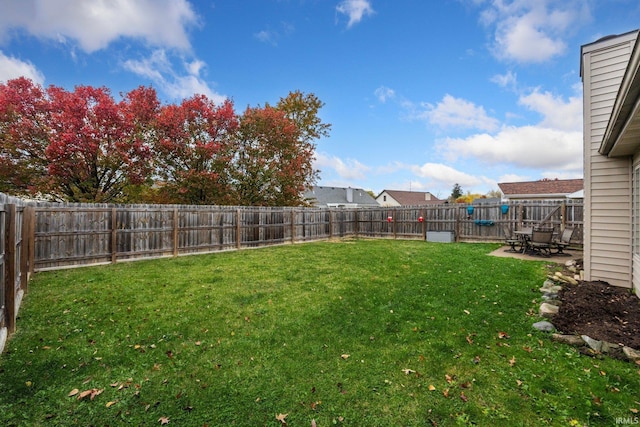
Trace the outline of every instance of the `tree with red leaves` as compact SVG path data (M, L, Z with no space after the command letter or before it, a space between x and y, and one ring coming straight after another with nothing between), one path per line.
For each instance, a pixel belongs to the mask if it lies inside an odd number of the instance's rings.
M0 85L0 191L16 195L32 195L48 193L49 181L47 174L47 163L44 153L48 144L49 132L48 126L49 114L49 106L45 91L40 86L25 78L19 78Z
M58 188L67 200L75 202L116 202L125 200L125 190L127 186L143 183L150 173L151 149L146 132L152 129L151 121L155 116L153 110L159 108L153 90L139 89L128 94L120 105L116 103L107 88L95 88L88 86L78 86L72 92L53 86L48 89L51 110L50 119L50 141L46 154L49 165L48 169Z
M181 105L166 105L161 109L158 119L158 140L156 145L157 173L166 182L163 191L168 197L168 202L187 204L228 204L231 200L230 163L235 151L235 141L234 134L238 126L238 121L232 102L228 100L217 106L204 95L197 95L182 101Z
M295 206L301 204L302 193L314 176L312 167L313 153L313 146L309 144L300 144L301 133L295 122L288 118L285 112L272 107L247 108L240 121L240 127L238 135L239 147L233 167L235 195L237 204L253 206Z

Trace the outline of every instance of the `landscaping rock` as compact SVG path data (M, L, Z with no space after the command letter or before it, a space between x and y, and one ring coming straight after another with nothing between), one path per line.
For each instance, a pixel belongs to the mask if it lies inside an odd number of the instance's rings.
M620 348L620 345L603 341L602 340L602 344L601 351L604 353L610 353L614 352Z
M558 313L559 309L559 307L545 302L541 304L540 309L540 316L543 317L548 317L546 318L552 317Z
M639 361L640 359L640 351L637 350L626 346L624 346L622 350L626 358L631 361Z
M555 331L555 326L551 323L547 321L541 321L533 324L533 328L543 332L550 332Z
M538 290L543 293L554 294L556 294L563 288L560 286L555 285L557 286L545 287L544 286Z
M593 350L599 352L601 352L602 348L602 342L591 338L586 335L582 335L581 337L584 342Z
M583 339L579 336L575 335L559 334L553 334L552 339L557 342L566 344L574 346L580 346L584 345L584 343Z

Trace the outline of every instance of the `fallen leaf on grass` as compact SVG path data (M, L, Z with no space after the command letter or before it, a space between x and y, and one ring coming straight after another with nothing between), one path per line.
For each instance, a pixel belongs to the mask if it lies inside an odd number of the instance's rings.
M287 425L286 420L286 416L287 418L288 414L284 414L280 413L275 416L276 420L280 422L283 426L285 426Z
M468 315L470 315L470 312L469 311L465 309L464 311L463 309L464 313L466 313Z
M93 401L95 397L102 393L105 389L94 389L96 388L92 389L86 390L80 393L79 393L77 398L78 400L82 400L88 396L89 396L91 401Z
M473 343L473 338L472 340L471 336L466 336L466 339L469 345L472 345Z
M528 346L523 346L523 350L529 353L531 353L532 352L532 348Z
M118 402L116 401L111 401L107 402L105 406L108 408L112 406L116 403Z
M508 333L500 331L499 333L498 331L498 337L501 339L509 339L510 337Z
M450 397L449 396L449 389L445 389L444 391L443 389L443 396L446 398Z
M512 357L509 361L510 366L513 367L515 365L516 361L515 356L512 356Z
M467 402L468 400L468 399L464 393L465 392L461 392L460 397L460 398L463 402Z
M411 369L402 369L402 373L403 372L406 374L404 375L408 375L416 373L416 371Z
M343 354L342 353L341 358L344 360L348 359L351 356L348 354Z
M168 417L161 417L158 419L158 423L159 421L161 425L165 425L169 424L170 420Z
M70 393L69 391L68 397L71 397L79 393L79 389L75 388L77 389L73 389Z
M317 425L315 419L312 419L311 423L311 427L317 427Z
M640 411L636 408L630 408L630 411L635 414L638 414L639 412Z
M445 378L447 382L447 383L451 384L453 381L454 380L453 377L447 374L445 374Z
M436 390L435 386L431 384L431 385L428 386L428 390L430 391L434 391Z

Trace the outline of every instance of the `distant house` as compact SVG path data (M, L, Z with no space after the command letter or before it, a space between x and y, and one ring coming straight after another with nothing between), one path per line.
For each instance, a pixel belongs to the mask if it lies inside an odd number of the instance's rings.
M640 296L640 45L639 29L621 35L605 37L581 47L581 74L583 85L583 143L585 184L584 193L585 208L584 221L584 267L586 280L603 280L613 285L631 288Z
M419 206L441 204L446 201L439 199L429 192L408 191L394 190L383 190L376 198L379 205L387 207L400 206Z
M348 188L337 187L315 186L304 193L304 197L307 202L316 207L345 208L372 207L379 207L379 205L373 197L369 193L362 189L347 187Z
M503 194L504 199L511 200L561 200L571 198L575 198L584 187L584 179L568 179L564 180L556 179L544 179L536 181L500 183L498 185Z

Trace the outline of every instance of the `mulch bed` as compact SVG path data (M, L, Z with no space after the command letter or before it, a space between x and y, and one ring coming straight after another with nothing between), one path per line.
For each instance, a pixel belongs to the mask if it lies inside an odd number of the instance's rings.
M640 299L628 289L612 286L605 282L599 281L591 281L589 282L581 282L577 285L565 285L558 295L561 302L559 313L553 317L553 325L564 334L573 334L586 335L594 339L615 344L622 344L640 351Z

